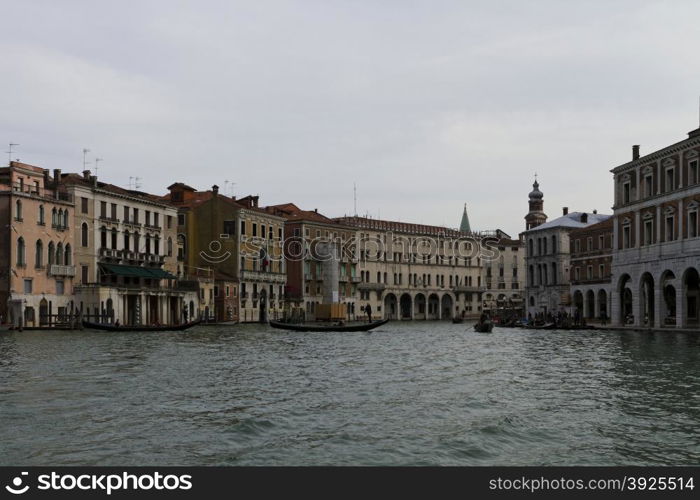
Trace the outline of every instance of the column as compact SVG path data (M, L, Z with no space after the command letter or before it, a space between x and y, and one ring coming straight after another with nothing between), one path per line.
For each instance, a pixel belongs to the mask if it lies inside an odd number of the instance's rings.
M639 210L635 210L634 213L635 234L634 241L634 245L631 244L632 242L630 241L630 248L639 248L643 240L643 236L640 229L641 227L641 214Z
M653 292L654 300L654 317L653 328L662 328L664 325L664 319L662 314L663 306L662 301L664 300L663 298L662 283L655 283L655 287Z
M580 312L580 318L585 319L587 315L589 309L588 298L588 294L586 293L582 290L583 300L582 306L582 310Z
M615 287L610 294L610 301L611 301L609 309L610 323L614 326L624 326L624 322L621 318L622 311L621 310L621 297L622 295Z
M599 319L601 314L600 305L598 294L594 291L594 317L595 319Z
M678 280L679 284L676 287L676 328L684 328L686 325L686 295L683 282L682 284L682 278Z
M632 293L633 313L634 317L633 326L638 327L643 326L644 311L643 296L639 291L635 291L638 289L638 285L632 289Z
M661 232L662 224L662 219L661 206L657 204L656 209L656 216L654 224L655 224L656 240L657 244L662 241L662 230Z

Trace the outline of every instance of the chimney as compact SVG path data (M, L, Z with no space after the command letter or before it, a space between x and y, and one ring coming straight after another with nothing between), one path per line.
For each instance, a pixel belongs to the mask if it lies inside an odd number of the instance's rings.
M633 160L637 160L640 156L640 145L633 145L632 147L633 155L632 153L632 158Z
M563 207L563 214L564 216L568 215L568 207Z
M597 214L597 209L594 209L592 213L595 214Z
M59 169L54 169L54 176L53 174L54 182L59 184L61 175L61 170Z
M91 173L91 171L89 170L85 170L82 172L84 179L89 180Z
M97 187L97 176L93 175L90 175L89 179L93 187Z
M316 207L314 210L315 213L318 213L318 209Z
M587 223L588 221L588 214L586 213L582 213L580 218L580 222L583 223Z
M214 195L216 195L218 194L219 186L217 185L213 185L212 187L212 191Z
M50 183L50 172L48 169L44 169L43 171L44 187L47 188L49 187Z

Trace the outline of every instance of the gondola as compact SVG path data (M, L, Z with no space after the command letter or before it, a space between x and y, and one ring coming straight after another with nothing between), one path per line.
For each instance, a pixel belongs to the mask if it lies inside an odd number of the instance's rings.
M100 323L94 323L83 320L82 324L84 328L108 331L123 332L135 331L144 332L167 331L182 331L197 325L200 324L201 320L197 320L192 322L178 325L165 325L159 326L137 325L119 325Z
M484 333L488 333L492 332L493 326L493 322L489 321L486 321L482 323L476 323L474 326L474 330L477 332Z
M269 321L270 326L277 329L281 329L295 331L324 332L352 332L367 331L378 327L387 323L390 320L386 319L384 320L376 321L369 323L341 324L322 324L288 323L273 321Z
M456 324L460 324L463 323L463 318L459 317L456 317L452 319L452 323Z

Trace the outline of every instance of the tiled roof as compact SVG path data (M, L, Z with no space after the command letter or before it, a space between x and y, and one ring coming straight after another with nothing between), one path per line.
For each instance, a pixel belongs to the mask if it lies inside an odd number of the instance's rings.
M266 207L266 209L269 213L283 217L291 222L302 221L317 222L327 224L338 224L335 219L329 218L315 211L302 210L299 207L292 203L284 203L286 204L275 205Z
M446 236L458 237L475 236L475 233L467 233L454 229L444 227L384 220L355 216L347 216L334 219L342 224L362 229L399 232L408 233L434 235L444 234Z
M586 223L581 222L581 216L585 214L582 212L572 212L526 231L526 233L539 231L554 228L570 228L574 229L579 228L583 228L606 220L612 216L610 215L587 213L588 218Z
M147 201L153 202L166 205L171 205L170 201L159 196L147 193L126 189L112 184L101 182L98 179L96 187L101 190L120 195L143 199ZM68 173L64 174L61 174L61 183L68 185L80 185L93 188L93 184L91 180L80 174L74 173Z

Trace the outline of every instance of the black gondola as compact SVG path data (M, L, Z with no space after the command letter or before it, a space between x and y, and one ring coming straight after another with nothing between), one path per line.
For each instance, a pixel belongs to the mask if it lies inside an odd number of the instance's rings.
M474 330L481 333L491 333L494 325L491 321L486 321L481 323L476 323L474 326Z
M295 331L326 332L352 332L367 331L378 327L387 323L390 320L386 319L384 320L376 321L369 323L341 324L306 324L288 323L272 321L269 322L270 326L274 328Z
M197 320L192 322L178 325L163 325L159 326L137 325L127 325L129 326L100 323L93 323L84 320L82 323L84 328L94 329L108 331L136 331L143 332L166 331L182 331L197 325L200 324L201 320Z

